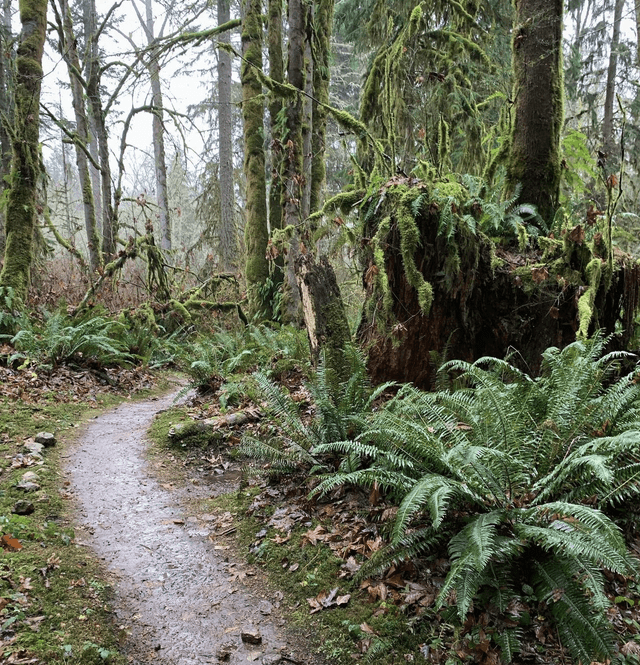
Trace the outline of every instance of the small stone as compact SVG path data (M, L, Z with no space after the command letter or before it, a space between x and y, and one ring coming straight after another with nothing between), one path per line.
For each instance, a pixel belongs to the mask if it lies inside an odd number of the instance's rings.
M235 643L231 642L225 642L217 649L216 656L219 662L229 662L231 654L237 647Z
M35 438L35 442L43 445L46 447L51 447L56 444L56 440L55 436L51 433L47 432L39 432Z
M18 500L14 505L12 513L19 515L28 515L33 513L35 509L34 505L30 502L25 500Z
M281 656L277 654L269 654L271 655L266 655L262 658L261 665L274 665L283 662L283 660Z
M23 445L23 449L32 455L41 455L44 449L44 445L40 443L32 442L28 442Z
M271 614L273 609L273 604L268 601L264 600L259 603L259 610L261 614L267 616Z
M33 482L23 482L16 485L16 488L24 491L25 492L34 492L40 490L40 484Z
M38 475L34 472L29 471L29 472L24 473L21 480L22 483L29 482L35 482L39 480Z
M258 628L251 627L247 627L242 630L241 634L241 638L244 643L257 645L262 643L262 636Z

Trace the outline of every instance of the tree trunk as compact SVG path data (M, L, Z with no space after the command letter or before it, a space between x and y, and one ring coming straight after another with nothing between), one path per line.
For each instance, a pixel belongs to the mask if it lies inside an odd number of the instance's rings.
M271 231L282 228L282 204L284 199L283 178L283 128L281 114L284 107L281 96L270 92L269 105L270 126L272 141L271 157L272 161L272 171L269 194L269 222ZM269 73L271 78L280 83L284 82L284 67L282 43L282 0L269 0L268 9L268 43Z
M301 220L306 219L310 213L312 154L312 134L314 121L313 112L313 60L310 30L310 21L307 21L307 28L309 29L305 43L305 90L306 94L303 99L302 136L302 151L303 155L302 172L302 179L300 213Z
M603 124L603 152L608 155L607 163L607 167L608 174L616 169L617 160L614 154L616 146L613 125L615 93L620 35L620 31L622 16L624 5L624 0L616 0L614 12L614 17L606 84L605 93L604 113Z
M262 45L261 0L244 0L243 9L242 45L243 61L241 67L243 126L244 138L244 167L246 186L246 214L245 231L246 261L245 272L250 316L269 317L261 292L269 275L269 270L266 253L268 239L267 220L265 164L262 86L253 68L262 69Z
M146 31L150 52L148 66L152 93L151 102L154 109L152 124L152 131L156 180L156 193L161 240L161 249L166 250L171 250L171 228L170 223L165 149L164 138L164 123L163 100L160 77L159 53L155 45L153 9L151 0L145 0L146 16Z
M231 58L230 53L223 49L218 49L217 55L218 59L217 69L218 79L218 124L219 148L220 213L219 235L220 241L220 267L223 272L235 272L237 268L237 243L235 221L235 203L233 169L233 121L231 100L232 80ZM218 0L217 10L219 26L230 20L229 0ZM219 41L229 43L230 39L229 33L225 32L218 37Z
M514 105L514 120L507 166L507 189L512 192L521 184L520 201L536 205L539 213L547 225L552 221L557 204L560 179L560 135L563 121L562 30L563 0L515 0L516 18L513 43Z
M92 178L97 219L101 219L102 233L102 252L107 261L112 259L116 251L116 237L117 233L115 216L112 199L111 169L109 157L108 133L100 93L100 86L101 76L100 59L96 35L97 26L95 0L85 0L85 10L86 14L85 25L91 40L87 47L86 64L87 102L88 100L91 139L90 152L100 167L98 171L92 167L92 175L97 175L97 180Z
M93 112L94 105L91 99L95 94L99 94L97 86L93 90L89 90L89 82L97 79L97 71L99 67L99 57L96 30L97 19L96 15L95 0L83 0L82 6L85 42L84 63L85 79L87 83L88 113L88 149L95 163L99 164L99 152L97 136L97 125L98 121ZM103 215L102 210L102 198L100 172L94 165L90 164L90 170L96 215L96 220L101 220Z
M13 288L16 301L21 307L25 301L28 289L30 269L33 256L33 240L36 221L36 193L38 180L41 175L41 166L39 140L39 110L42 73L42 61L46 31L47 0L20 0L19 8L22 27L17 51L16 68L15 116L11 186L6 209L6 242L4 266L0 276L0 287Z
M76 128L77 140L86 148L89 142L89 131L84 98L84 90L80 78L82 69L77 49L77 41L73 31L72 17L67 0L63 0L60 4L63 24L62 29L64 37L64 53L68 68ZM98 234L95 205L87 155L81 146L75 144L76 160L82 193L83 206L89 253L90 265L93 271L97 270L102 264L100 238Z
M324 353L326 368L331 371L339 383L349 380L349 369L344 357L345 346L350 342L350 332L340 291L333 268L324 256L317 264L310 254L300 256L296 262L296 271L301 298L304 319L308 334L312 358L317 362L322 351Z
M303 150L302 127L303 105L301 93L290 100L287 110L287 141L285 146L284 171L284 226L294 228L287 253L283 288L284 316L286 322L296 324L301 321L301 301L295 273L295 262L300 254L300 238L297 229L302 220L301 209L303 174ZM288 82L302 92L305 88L305 13L303 0L289 0Z
M330 63L329 59L330 55L334 0L319 0L314 7L314 34L313 99L312 158L310 192L310 209L312 213L320 209L323 203L322 195L326 179L326 172L325 159L327 112L323 104L329 104Z
M0 19L0 52L4 57L0 58L0 112L3 116L0 116L0 200L3 193L8 186L6 179L9 175L11 167L12 153L11 140L8 125L13 126L14 105L13 101L15 84L15 80L13 64L14 60L14 48L12 44L11 21L11 0L2 0L2 15ZM5 211L0 205L0 255L4 254L6 236L5 225Z
M640 68L640 0L635 0L635 10L636 32L636 66Z

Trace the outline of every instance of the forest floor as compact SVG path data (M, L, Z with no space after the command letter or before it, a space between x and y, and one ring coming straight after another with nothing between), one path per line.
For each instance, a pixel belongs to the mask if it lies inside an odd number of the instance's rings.
M304 664L374 662L386 665L410 662L499 664L502 658L491 634L517 619L480 606L460 626L432 607L450 564L445 550L413 564L409 561L362 580L356 578L359 568L384 545L385 528L397 511L379 492L339 489L321 500L307 498L315 481L302 474L275 478L259 474L260 464L250 467L235 454L241 437L262 427L260 406L245 396L231 408L212 395L174 402L179 387L157 386L155 378L143 371L119 371L106 376L63 369L58 373L18 372L0 367L0 516L2 557L0 561L0 665L82 664L187 665L243 662ZM518 608L524 647L513 663L571 663L558 644L554 628L539 608ZM640 632L640 604L629 580L611 576L607 592L616 599L609 617L630 648L638 646L631 636ZM299 376L284 381L303 411L313 413L309 394ZM57 444L38 451L33 437L40 431L56 432ZM187 437L177 434L185 424L208 424Z

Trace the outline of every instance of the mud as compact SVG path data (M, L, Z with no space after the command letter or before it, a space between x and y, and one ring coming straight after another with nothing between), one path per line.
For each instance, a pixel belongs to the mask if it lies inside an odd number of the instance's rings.
M284 619L265 614L278 602L267 592L259 598L234 580L234 564L225 560L225 553L210 539L206 523L184 515L183 508L190 492L203 491L194 487L169 491L161 486L145 459L146 432L155 413L171 406L174 394L150 401L123 404L92 421L68 458L67 468L79 511L78 538L86 542L106 564L114 583L116 620L127 635L125 649L134 665L153 663L159 665L200 665L223 662L232 664L254 662L267 664L279 662L322 663L283 629ZM244 643L241 631L260 631L261 644ZM225 491L225 478L216 478L211 494Z

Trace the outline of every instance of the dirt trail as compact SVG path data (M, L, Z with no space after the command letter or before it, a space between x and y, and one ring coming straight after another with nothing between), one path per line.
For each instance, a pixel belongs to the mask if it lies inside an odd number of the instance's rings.
M174 394L156 400L123 404L91 422L71 454L67 466L80 513L80 534L104 561L115 579L117 620L132 633L125 647L133 664L153 663L159 665L203 665L207 663L269 663L289 662L316 663L316 658L301 653L297 644L294 656L280 625L285 622L263 614L270 611L269 603L253 596L241 586L230 581L232 570L210 540L204 524L185 520L185 524L176 524L184 515L179 503L187 491L167 491L153 477L144 457L146 431L155 413L170 406L173 400ZM240 631L252 627L259 630L263 638L260 645L244 644Z

